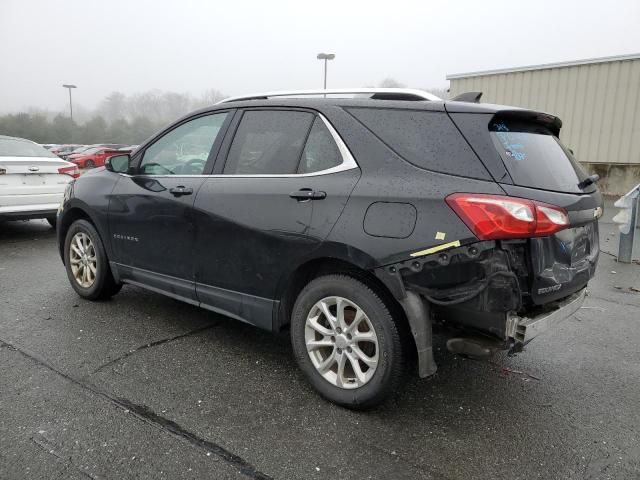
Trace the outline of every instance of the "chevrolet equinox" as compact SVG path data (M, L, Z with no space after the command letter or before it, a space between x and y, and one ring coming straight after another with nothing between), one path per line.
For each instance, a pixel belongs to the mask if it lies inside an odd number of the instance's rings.
M574 313L581 305L598 260L598 220L603 208L595 177L587 175L560 138L561 120L550 114L518 108L479 103L479 94L471 92L447 102L417 89L362 89L272 93L232 98L182 118L147 141L131 154L111 157L105 165L69 183L57 216L59 250L71 285L80 296L92 300L112 297L127 282L271 331L289 328L295 359L314 389L333 402L352 408L372 407L398 388L412 358L421 378L435 374L432 327L444 327L449 351L484 358L499 350L520 351L533 337Z

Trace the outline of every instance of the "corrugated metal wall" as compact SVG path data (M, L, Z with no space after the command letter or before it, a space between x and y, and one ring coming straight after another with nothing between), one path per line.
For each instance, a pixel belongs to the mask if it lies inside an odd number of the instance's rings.
M482 102L519 106L552 113L560 117L563 122L561 137L563 143L573 150L580 161L586 163L640 164L640 59L634 59L545 69L473 76L450 79L450 98L465 91L483 91Z

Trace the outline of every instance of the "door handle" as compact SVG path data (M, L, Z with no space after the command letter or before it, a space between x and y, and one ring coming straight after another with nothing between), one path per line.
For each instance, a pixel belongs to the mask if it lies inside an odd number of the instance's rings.
M189 187L181 186L177 186L169 189L169 192L173 195L177 197L183 196L184 195L190 195L193 193L193 189Z
M297 191L295 191L289 194L290 197L301 201L318 200L326 198L326 192L322 191L316 191L308 188L304 188Z

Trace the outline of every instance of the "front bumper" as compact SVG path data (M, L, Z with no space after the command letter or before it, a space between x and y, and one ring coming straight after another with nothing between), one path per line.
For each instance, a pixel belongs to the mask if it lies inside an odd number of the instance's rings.
M554 328L562 322L573 315L582 305L587 294L587 288L583 289L561 300L547 304L544 311L530 317L521 317L517 315L510 315L507 320L507 329L506 336L515 341L514 347L516 350L520 347L525 345L537 336L552 328Z

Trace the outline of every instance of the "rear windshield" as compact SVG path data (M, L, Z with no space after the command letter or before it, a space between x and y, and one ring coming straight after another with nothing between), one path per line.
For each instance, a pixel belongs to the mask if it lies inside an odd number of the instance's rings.
M27 140L11 138L0 138L0 156L31 157L35 157L58 158L58 157L39 145Z
M347 110L398 155L419 168L444 173L480 179L490 179L488 172L457 129L446 113L433 111L375 108L351 108Z
M578 186L579 182L586 178L586 174L568 149L564 147L558 138L544 126L515 120L498 120L491 123L489 127L492 140L513 180L516 185L555 191L580 193L593 190L593 186L582 191Z

